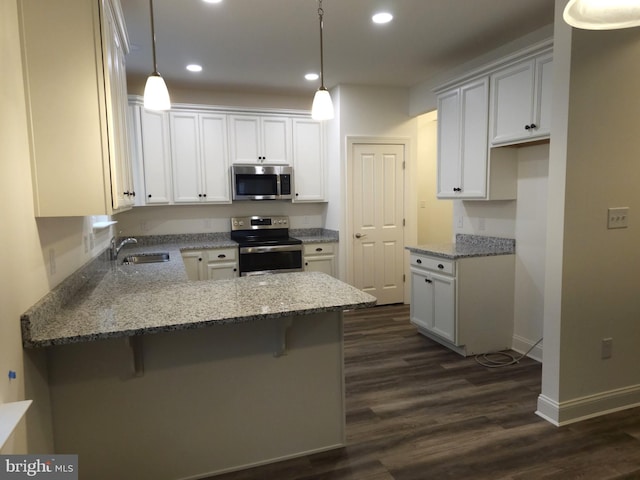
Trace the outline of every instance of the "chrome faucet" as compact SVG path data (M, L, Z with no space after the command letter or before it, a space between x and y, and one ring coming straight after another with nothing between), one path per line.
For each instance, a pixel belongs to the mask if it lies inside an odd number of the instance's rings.
M111 260L116 260L118 255L120 251L125 245L130 244L137 244L137 240L131 237L123 239L118 246L116 242L116 238L115 236L111 238L110 247L110 256Z

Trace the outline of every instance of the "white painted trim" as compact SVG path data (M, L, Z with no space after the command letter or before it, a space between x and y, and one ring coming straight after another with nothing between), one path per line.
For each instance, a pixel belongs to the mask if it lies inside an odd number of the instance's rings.
M242 114L255 115L259 114L266 115L284 115L309 119L311 118L311 111L290 109L266 108L243 107L219 105L202 104L180 103L172 103L170 112L179 111L195 111L212 113L231 114ZM128 104L143 106L143 96L131 94L128 97Z
M433 91L437 94L478 77L489 75L496 71L544 52L553 50L553 38L549 38L535 43L506 56L484 65L469 72L462 76L456 78L436 87Z
M512 338L512 349L517 352L523 354L528 351L532 348L536 341L532 341L518 335L514 334ZM541 363L542 363L543 347L543 343L541 342L532 349L527 355L527 357L531 358Z
M3 447L24 415L31 404L33 400L27 400L21 401L0 404L0 449Z
M538 407L536 414L553 424L557 426L562 426L603 415L640 406L640 384L635 386L625 387L570 400L558 402L542 394L538 396Z

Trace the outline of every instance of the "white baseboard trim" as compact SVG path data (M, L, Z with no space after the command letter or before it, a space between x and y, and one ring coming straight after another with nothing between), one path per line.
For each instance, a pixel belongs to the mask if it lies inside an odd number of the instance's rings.
M519 353L523 354L531 349L537 340L533 341L520 336L514 334L512 338L512 349ZM543 342L541 342L532 349L527 355L530 358L542 363Z
M544 395L539 395L536 414L553 424L557 426L561 426L626 409L640 406L640 385L635 385L561 402L556 401Z

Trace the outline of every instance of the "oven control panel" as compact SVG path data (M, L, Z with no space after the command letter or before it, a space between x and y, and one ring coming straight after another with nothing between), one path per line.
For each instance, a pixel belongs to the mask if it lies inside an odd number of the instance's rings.
M288 228L289 224L289 220L287 216L272 216L268 217L260 216L249 216L245 217L231 217L231 231L240 230L249 230L272 229L279 228L277 229Z

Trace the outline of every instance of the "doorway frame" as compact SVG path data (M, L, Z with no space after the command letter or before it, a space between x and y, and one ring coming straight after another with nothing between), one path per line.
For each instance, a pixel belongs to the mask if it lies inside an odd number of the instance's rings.
M351 240L354 234L354 229L351 221L353 212L353 205L351 191L351 184L353 176L353 147L358 144L391 145L401 145L404 149L404 160L405 164L403 180L403 216L405 220L404 233L404 247L417 243L417 221L410 221L417 218L415 184L407 180L415 173L415 161L412 155L412 142L410 137L388 137L368 136L346 135L345 154L346 164L344 182L344 213L342 220L345 234L344 245L344 258L349 260L344 262L347 283L353 285L354 280L353 249ZM404 285L404 304L410 304L409 252L404 249L403 271L405 280Z

